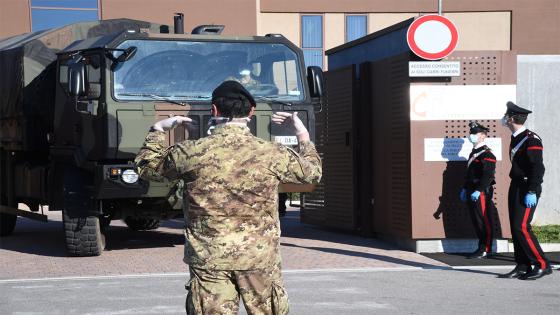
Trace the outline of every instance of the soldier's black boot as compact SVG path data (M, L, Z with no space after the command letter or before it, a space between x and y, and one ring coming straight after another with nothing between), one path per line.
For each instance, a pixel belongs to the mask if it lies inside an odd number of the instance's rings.
M531 268L527 266L517 265L513 270L505 274L502 274L497 277L499 278L514 279L522 276L531 271Z
M535 280L540 278L544 276L552 274L552 269L549 264L547 267L543 269L539 267L535 267L532 271L528 272L518 278L521 280Z

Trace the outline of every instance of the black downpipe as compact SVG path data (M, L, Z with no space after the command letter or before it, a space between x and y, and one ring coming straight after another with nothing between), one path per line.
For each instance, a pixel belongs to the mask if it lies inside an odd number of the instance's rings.
M174 33L177 34L184 34L184 14L182 13L175 13L174 20Z

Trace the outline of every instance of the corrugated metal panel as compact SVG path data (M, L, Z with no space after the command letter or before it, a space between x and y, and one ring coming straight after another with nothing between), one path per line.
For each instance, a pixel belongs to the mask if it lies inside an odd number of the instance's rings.
M342 229L354 230L355 226L355 195L355 178L354 168L355 164L354 143L353 112L355 67L351 66L326 73L326 84L328 93L327 130L327 139L324 151L324 169L326 174L325 197L326 225Z
M353 66L338 70L326 72L325 77L327 95L325 104L322 112L316 115L316 142L317 148L323 160L323 176L322 181L314 192L305 195L305 200L301 215L302 222L307 223L335 227L341 229L353 230L356 226L355 195L355 175L354 168L355 164L353 118L354 82L355 71Z
M357 144L358 164L357 162L358 197L357 201L359 204L358 218L361 235L366 236L374 236L373 231L373 206L372 202L373 198L372 149L372 118L371 114L372 110L371 95L372 95L371 86L371 74L369 70L370 63L360 64L359 80L357 84L358 96L356 121L358 133Z
M303 203L300 214L300 218L303 223L318 225L322 226L325 225L325 184L326 180L325 167L323 164L323 176L321 182L318 184L313 192L304 194ZM316 112L315 115L316 120L315 123L315 129L316 135L315 144L318 152L322 160L324 161L324 151L327 139L327 120L328 102L326 96L324 102L321 112Z
M325 224L325 185L326 179L325 168L323 165L323 176L321 182L318 184L313 192L304 194L303 203L300 214L300 218L303 223L313 224L321 226ZM323 108L323 112L316 114L316 147L322 160L324 161L324 149L326 142L326 104Z
M372 130L373 164L374 228L377 233L407 238L411 236L410 170L409 121L409 102L408 89L409 85L408 68L409 54L402 54L394 57L373 63L370 67L371 76L372 104L372 116L373 126Z

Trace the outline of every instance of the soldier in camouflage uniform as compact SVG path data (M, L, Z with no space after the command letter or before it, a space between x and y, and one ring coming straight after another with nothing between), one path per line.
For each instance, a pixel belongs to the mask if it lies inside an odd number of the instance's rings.
M184 261L189 265L190 275L186 304L187 314L237 314L240 295L249 314L288 314L288 298L283 286L279 243L280 229L277 207L278 183L317 183L322 175L321 161L305 127L296 114L278 112L271 117L274 123L287 125L294 129L299 142L298 153L289 148L260 139L251 134L247 124L255 108L255 101L248 91L236 81L226 81L214 90L212 97L212 118L219 122L210 136L196 140L188 140L167 148L165 144L165 132L178 124L191 122L190 118L177 116L156 123L152 128L135 160L138 173L145 178L155 180L165 177L172 180L182 178L185 183L184 210L186 225L185 235L186 241Z

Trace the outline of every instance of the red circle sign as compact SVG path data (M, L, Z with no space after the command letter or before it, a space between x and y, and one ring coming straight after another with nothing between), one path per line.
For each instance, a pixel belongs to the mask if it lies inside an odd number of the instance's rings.
M407 33L407 41L410 48L417 56L427 60L438 60L444 58L453 52L458 42L458 31L454 24L448 19L440 15L435 15L431 14L422 16L413 21L409 27Z

